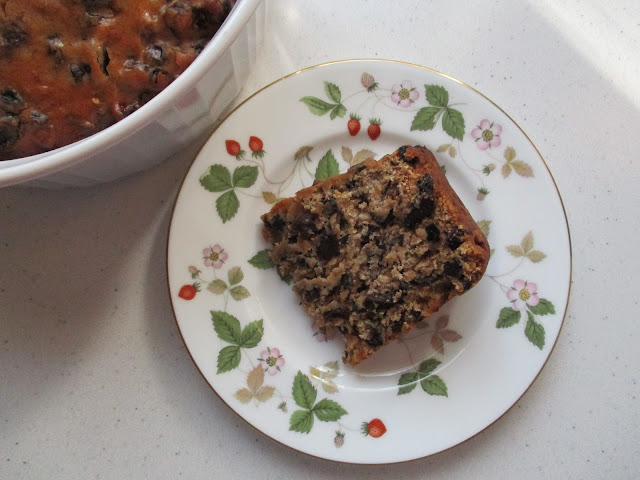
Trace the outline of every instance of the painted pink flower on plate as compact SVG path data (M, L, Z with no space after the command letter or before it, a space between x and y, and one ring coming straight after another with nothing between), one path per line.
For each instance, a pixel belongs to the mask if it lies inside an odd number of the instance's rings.
M224 250L218 243L212 247L208 247L203 250L204 265L211 266L217 269L220 269L228 258L228 254Z
M319 328L315 320L312 324L312 329L314 338L319 342L326 342L334 339L336 335L335 331L332 330L326 333L322 333Z
M262 351L258 360L265 365L265 372L272 376L276 374L281 371L281 367L285 365L285 360L278 348L271 348L267 347L267 350Z
M402 107L407 108L414 102L419 98L419 93L417 89L413 87L411 82L405 79L402 83L393 85L391 91L391 101L396 104Z
M528 306L538 306L540 299L537 293L537 285L531 282L527 282L521 279L517 279L512 286L506 293L508 298L512 304L512 308L517 311L522 311Z
M501 142L500 134L502 133L502 126L486 119L483 119L478 126L471 131L471 134L478 148L483 151L489 148L494 148L500 146Z

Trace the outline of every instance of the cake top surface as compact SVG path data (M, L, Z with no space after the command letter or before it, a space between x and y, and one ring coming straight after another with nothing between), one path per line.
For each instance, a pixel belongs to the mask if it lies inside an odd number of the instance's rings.
M102 0L70 1L29 0L29 2L5 1L0 9L0 160L22 157L47 151L76 141L98 132L135 111L160 92L189 66L222 24L229 10L228 1L214 0L168 1L164 0Z

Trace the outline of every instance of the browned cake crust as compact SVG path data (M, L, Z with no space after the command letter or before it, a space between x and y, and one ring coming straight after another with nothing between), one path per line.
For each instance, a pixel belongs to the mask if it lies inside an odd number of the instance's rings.
M89 136L109 126L135 111L161 91L188 67L216 32L230 11L232 1L226 0L0 0L0 160L22 157L55 149Z
M377 161L370 159L341 174L299 191L294 197L281 200L263 218L263 238L274 246L270 254L281 276L289 276L305 310L314 318L321 330L335 329L343 335L346 344L343 361L354 366L426 317L432 315L450 299L467 291L477 283L484 273L489 259L489 246L486 238L450 185L432 153L424 147L405 146Z

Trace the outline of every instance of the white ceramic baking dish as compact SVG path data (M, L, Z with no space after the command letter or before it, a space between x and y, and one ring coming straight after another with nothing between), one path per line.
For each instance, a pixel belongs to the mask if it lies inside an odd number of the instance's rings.
M70 186L87 186L110 181L151 167L161 162L211 127L223 111L238 94L255 62L259 46L263 43L266 17L266 4L260 0L239 0L222 26L197 59L170 85L136 112L97 134L59 149L28 157L0 162L0 187L18 184L48 188L58 188Z

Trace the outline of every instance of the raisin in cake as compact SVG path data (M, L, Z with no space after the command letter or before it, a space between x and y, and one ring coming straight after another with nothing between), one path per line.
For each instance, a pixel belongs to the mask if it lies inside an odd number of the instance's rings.
M489 258L489 248L487 240L451 187L432 153L424 147L405 146L377 161L370 159L341 174L299 191L294 197L281 200L263 217L263 237L273 245L270 255L281 276L289 276L305 310L314 318L321 331L335 329L343 335L346 344L343 361L354 366L426 317L433 314L450 299L471 289L484 274Z
M68 0L62 1L40 0L2 0L0 4L0 160L22 157L55 149L91 135L111 125L135 111L161 91L188 67L216 32L230 11L232 0Z

